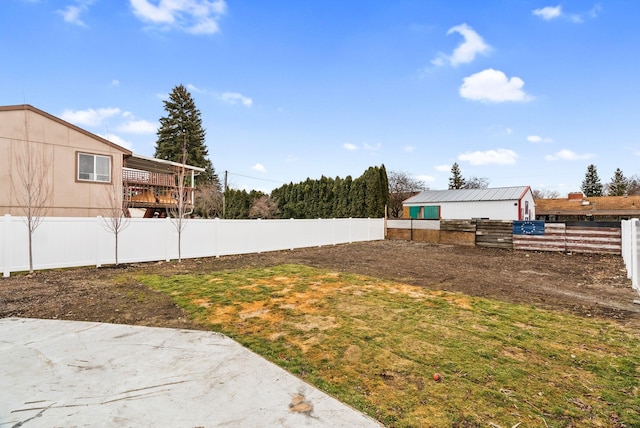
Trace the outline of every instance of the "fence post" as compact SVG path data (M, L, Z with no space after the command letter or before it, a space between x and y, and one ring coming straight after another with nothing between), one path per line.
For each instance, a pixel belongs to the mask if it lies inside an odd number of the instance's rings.
M640 287L638 279L639 274L638 269L638 227L640 223L639 219L635 218L631 220L631 266L630 268L632 276L632 287L640 291Z
M172 237L171 230L172 232L171 227L172 229L173 225L169 216L167 215L166 219L165 220L165 229L166 227L165 235L165 261L168 262L171 260L170 253L170 242Z
M631 220L621 220L621 231L622 253L623 260L627 271L627 278L632 278L631 265L631 240L632 236L631 231Z
M257 227L258 231L257 232L258 237L257 254L261 254L263 246L262 242L263 242L262 220L261 218L260 218L256 218L258 226Z
M294 249L294 238L295 234L293 233L289 233L290 239L290 250L293 251ZM295 223L294 218L290 218L290 222L292 229Z
M337 219L334 217L332 220L332 245L336 246L336 233L337 223Z
M96 268L100 268L101 267L100 256L100 248L99 229L98 225L102 226L102 216L98 215L96 218L95 240L96 244L95 249L96 264Z
M4 217L3 227L4 229L2 246L3 244L3 258L2 262L3 268L3 277L9 277L11 271L9 255L12 244L13 235L11 227L11 214L5 214Z
M214 244L214 255L217 259L221 256L219 254L218 235L218 229L220 221L219 217L214 218L214 232L213 236Z

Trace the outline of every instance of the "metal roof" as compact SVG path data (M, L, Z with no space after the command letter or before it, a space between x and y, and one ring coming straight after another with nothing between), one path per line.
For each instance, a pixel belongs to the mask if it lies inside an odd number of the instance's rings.
M518 200L530 189L529 186L518 186L516 187L490 188L484 189L464 189L442 190L430 190L424 191L404 201L403 204L426 203L454 202L489 201Z
M183 164L166 160L135 154L133 154L125 159L126 167L130 168L159 173L174 173L177 168L181 168ZM189 170L193 170L197 172L205 172L204 168L194 166L185 164L184 167Z

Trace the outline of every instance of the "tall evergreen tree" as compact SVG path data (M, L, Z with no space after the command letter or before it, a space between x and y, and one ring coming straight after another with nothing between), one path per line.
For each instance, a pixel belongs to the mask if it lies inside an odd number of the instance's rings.
M461 189L465 188L466 183L464 178L462 177L460 169L458 164L454 163L451 169L452 176L449 179L449 189Z
M203 168L205 172L199 175L197 181L201 183L213 183L219 185L219 181L208 155L208 150L205 144L205 131L202 126L201 114L187 89L182 85L178 85L171 92L168 100L163 101L167 116L160 118L160 127L157 133L158 138L156 144L155 158L183 163L183 147L186 146L187 164Z
M596 197L603 196L603 186L598 175L596 166L592 164L588 166L586 174L584 179L582 183L581 189L584 195L588 197Z
M607 185L608 189L607 196L624 196L627 192L629 181L624 175L620 168L617 168L612 178L610 183Z

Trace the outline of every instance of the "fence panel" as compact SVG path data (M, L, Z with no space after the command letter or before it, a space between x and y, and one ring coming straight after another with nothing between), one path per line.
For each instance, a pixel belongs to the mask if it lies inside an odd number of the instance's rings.
M564 225L564 223L545 223L543 234L515 234L513 237L513 249L524 250L547 251L557 251L581 253L621 254L621 229L613 227L593 227Z
M514 249L519 250L544 251L558 251L562 252L566 251L566 225L563 223L546 223L544 226L544 234L515 234L513 237L513 245Z
M513 249L513 222L505 220L477 220L476 225L476 233L475 242L477 246L508 249Z
M601 227L591 228L593 227L571 226L568 225L566 229L566 250L569 251L583 253L600 253L621 254L621 228Z
M627 276L632 280L632 286L640 294L640 273L639 269L640 265L640 244L640 220L636 219L622 220L622 255L627 272Z
M181 237L181 254L183 258L189 258L254 253L352 242L384 239L384 219L241 220L212 220L190 219L185 222ZM43 219L33 236L34 269L40 269L94 265L98 266L115 263L115 236L108 226L110 219L96 218L70 218L48 217ZM176 259L178 255L178 235L175 223L168 219L129 219L119 232L118 259L119 263L143 262ZM0 268L5 276L9 276L10 272L29 270L28 251L28 235L24 218L5 215L0 222Z
M146 219L136 218L131 220L120 230L118 238L119 242L118 249L119 262L143 262L165 260L177 257L177 239L175 229L168 219ZM109 243L108 251L101 247L97 265L115 263L115 235L108 230L104 224L109 219L103 219L100 238Z

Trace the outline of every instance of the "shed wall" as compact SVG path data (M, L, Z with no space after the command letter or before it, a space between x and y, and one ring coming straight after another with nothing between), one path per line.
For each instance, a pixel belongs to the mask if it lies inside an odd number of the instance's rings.
M518 206L517 201L485 201L463 202L444 202L440 203L440 214L442 219L464 219L485 218L493 220L511 220L518 219Z

